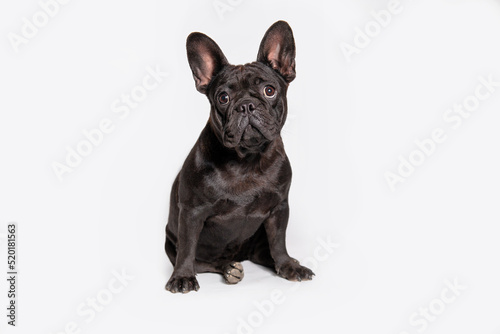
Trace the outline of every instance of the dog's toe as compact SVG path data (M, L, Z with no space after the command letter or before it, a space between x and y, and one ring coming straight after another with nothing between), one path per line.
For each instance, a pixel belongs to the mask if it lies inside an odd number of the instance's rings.
M277 270L277 274L282 277L292 281L301 281L312 280L315 275L309 268L300 265L298 261L294 259L292 259L280 266Z
M232 262L225 266L223 274L225 282L228 284L235 284L239 282L243 279L244 275L244 272L243 267L240 262Z

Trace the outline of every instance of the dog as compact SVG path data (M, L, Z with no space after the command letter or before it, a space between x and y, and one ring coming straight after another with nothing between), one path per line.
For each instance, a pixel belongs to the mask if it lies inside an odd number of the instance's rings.
M203 33L195 32L189 35L186 43L188 60L197 90L207 96L211 106L209 120L185 161L173 184L170 197L170 208L166 231L165 251L175 268L165 288L172 293L198 291L199 285L195 276L199 273L209 272L222 274L226 283L236 284L244 277L244 271L241 262L247 260L272 269L281 277L294 281L311 280L315 273L288 255L285 242L289 213L288 196L291 182L292 170L286 154L280 133L287 116L287 88L295 77L295 43L291 27L285 21L278 21L269 28L262 39L256 61L243 65L230 65L217 43Z

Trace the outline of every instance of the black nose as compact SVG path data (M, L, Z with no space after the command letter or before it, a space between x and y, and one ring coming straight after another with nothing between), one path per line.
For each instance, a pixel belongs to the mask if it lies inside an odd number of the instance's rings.
M251 102L247 103L244 103L239 105L236 109L237 111L245 114L251 112L253 112L255 109L255 107L253 103Z

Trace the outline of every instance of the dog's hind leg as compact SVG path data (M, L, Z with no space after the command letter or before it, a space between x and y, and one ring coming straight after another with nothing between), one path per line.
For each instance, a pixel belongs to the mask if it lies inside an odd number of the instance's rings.
M232 262L221 264L213 264L199 261L195 261L195 269L196 273L218 273L223 275L224 281L228 284L235 284L241 281L244 276L244 272L242 264L239 262Z
M275 262L271 255L270 250L269 244L263 224L257 231L253 237L251 248L249 251L248 258L251 262L273 269L275 272Z

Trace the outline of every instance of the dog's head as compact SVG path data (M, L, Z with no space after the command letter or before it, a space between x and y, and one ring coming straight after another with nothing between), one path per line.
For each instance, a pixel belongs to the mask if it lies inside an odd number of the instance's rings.
M257 61L248 64L235 66L230 64L217 44L207 36L201 33L191 33L187 39L187 51L188 59L198 91L207 95L211 105L210 122L219 139L226 147L236 149L240 155L261 151L272 141L279 136L287 116L287 105L286 94L288 85L295 77L295 45L292 31L289 25L283 21L278 21L270 27L263 38L258 52Z

